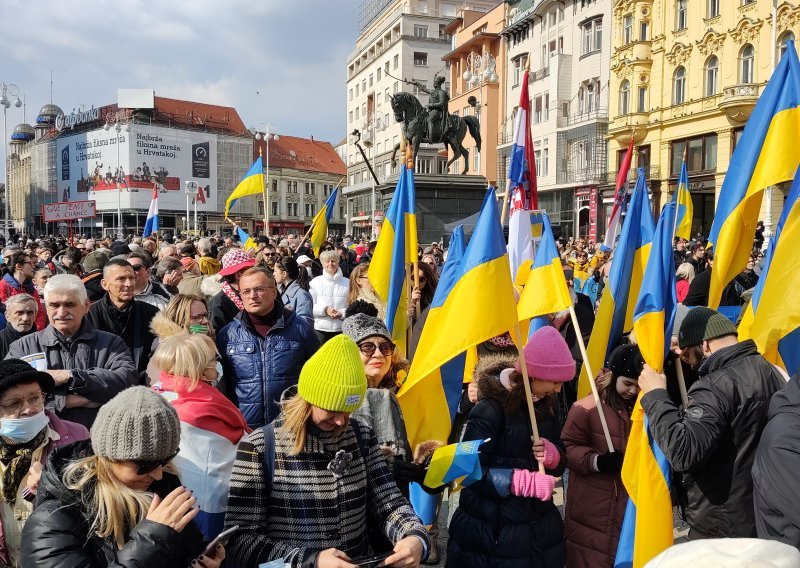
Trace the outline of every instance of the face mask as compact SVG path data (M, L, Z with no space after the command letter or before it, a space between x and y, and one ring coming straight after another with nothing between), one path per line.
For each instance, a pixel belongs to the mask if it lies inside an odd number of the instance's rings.
M189 332L193 334L207 334L209 329L207 325L203 324L191 324L189 327Z
M30 441L48 425L49 419L44 411L33 416L16 419L10 419L4 418L0 420L0 436L8 438L19 443L26 443Z
M206 383L213 387L217 386L222 378L223 374L223 368L221 362L217 361L215 367L217 374L217 378L213 380L205 380Z

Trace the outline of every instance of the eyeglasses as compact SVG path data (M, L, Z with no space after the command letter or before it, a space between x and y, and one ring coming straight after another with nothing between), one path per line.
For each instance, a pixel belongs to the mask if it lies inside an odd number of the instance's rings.
M207 312L199 314L191 315L190 316L190 321L200 323L207 323L208 321L208 314Z
M205 368L215 368L218 363L222 364L222 359L220 355L216 355L206 366Z
M165 467L178 455L177 451L168 458L164 460L158 461L143 461L133 460L133 462L138 468L137 475L142 476L152 472L159 467Z
M7 414L17 414L23 410L25 403L33 409L42 409L44 405L44 393L40 391L39 393L28 398L22 399L11 399L0 403L0 408Z
M427 282L427 281L426 277L422 276L419 276L418 280L420 284L423 284Z
M240 290L240 294L242 297L259 296L263 295L267 290L275 289L273 287L258 287L244 290Z
M378 344L371 342L365 342L358 345L360 352L366 356L371 356L375 353L376 349L380 351L381 354L388 357L393 353L395 346L392 342L382 342Z
M137 272L144 268L144 266L140 264L135 264L137 265L131 265L132 269Z

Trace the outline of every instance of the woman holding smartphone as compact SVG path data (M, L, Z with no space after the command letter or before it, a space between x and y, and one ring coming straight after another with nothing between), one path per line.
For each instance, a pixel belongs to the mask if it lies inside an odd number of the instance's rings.
M170 463L178 452L181 430L177 412L165 398L146 387L132 387L121 392L101 408L91 430L91 440L60 448L51 455L39 486L37 507L26 523L22 536L22 568L38 568L44 566L73 566L121 568L125 566L146 566L150 568L170 568L190 565L202 568L219 568L226 554L222 546L206 554L202 535L192 520L199 513L194 496L181 483Z

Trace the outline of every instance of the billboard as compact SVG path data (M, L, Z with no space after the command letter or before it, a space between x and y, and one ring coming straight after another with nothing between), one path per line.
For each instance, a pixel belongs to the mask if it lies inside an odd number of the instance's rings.
M62 201L95 200L99 211L116 211L118 206L124 209L148 209L155 188L159 194L159 210L186 211L186 196L183 190L185 181L193 181L203 188L207 200L198 202L198 211L215 211L217 200L217 160L216 135L147 125L129 124L128 130L98 129L57 139L58 189L56 199Z

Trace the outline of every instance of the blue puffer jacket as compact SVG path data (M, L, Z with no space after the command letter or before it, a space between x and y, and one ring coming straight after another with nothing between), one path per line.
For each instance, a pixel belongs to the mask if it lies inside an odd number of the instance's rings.
M234 320L224 327L217 337L218 350L223 357L223 368L229 396L241 411L251 428L258 428L270 422L278 416L281 393L289 387L297 384L302 366L320 346L311 325L292 311L276 301L276 306L282 311L275 324L264 337L259 336L245 312L240 313Z
M565 561L564 524L554 502L512 496L510 489L513 469L537 471L538 465L532 454L531 441L532 430L524 396L515 398L520 401L512 410L504 411L504 401L510 397L496 377L502 369L513 367L515 359L496 356L480 362L475 372L479 377L479 401L470 414L463 440L492 439L481 446L480 457L483 475L480 481L470 485L461 492L460 502L450 525L447 552L447 568L563 568ZM549 475L560 476L566 467L564 444L559 440L560 427L552 413L543 410L550 402L546 399L536 404L536 414L540 435L555 444L561 455L561 461L555 469L545 471Z
M307 321L313 326L314 321L313 308L313 301L310 292L301 288L297 281L292 281L281 294L281 299L284 305L293 309L296 314Z

